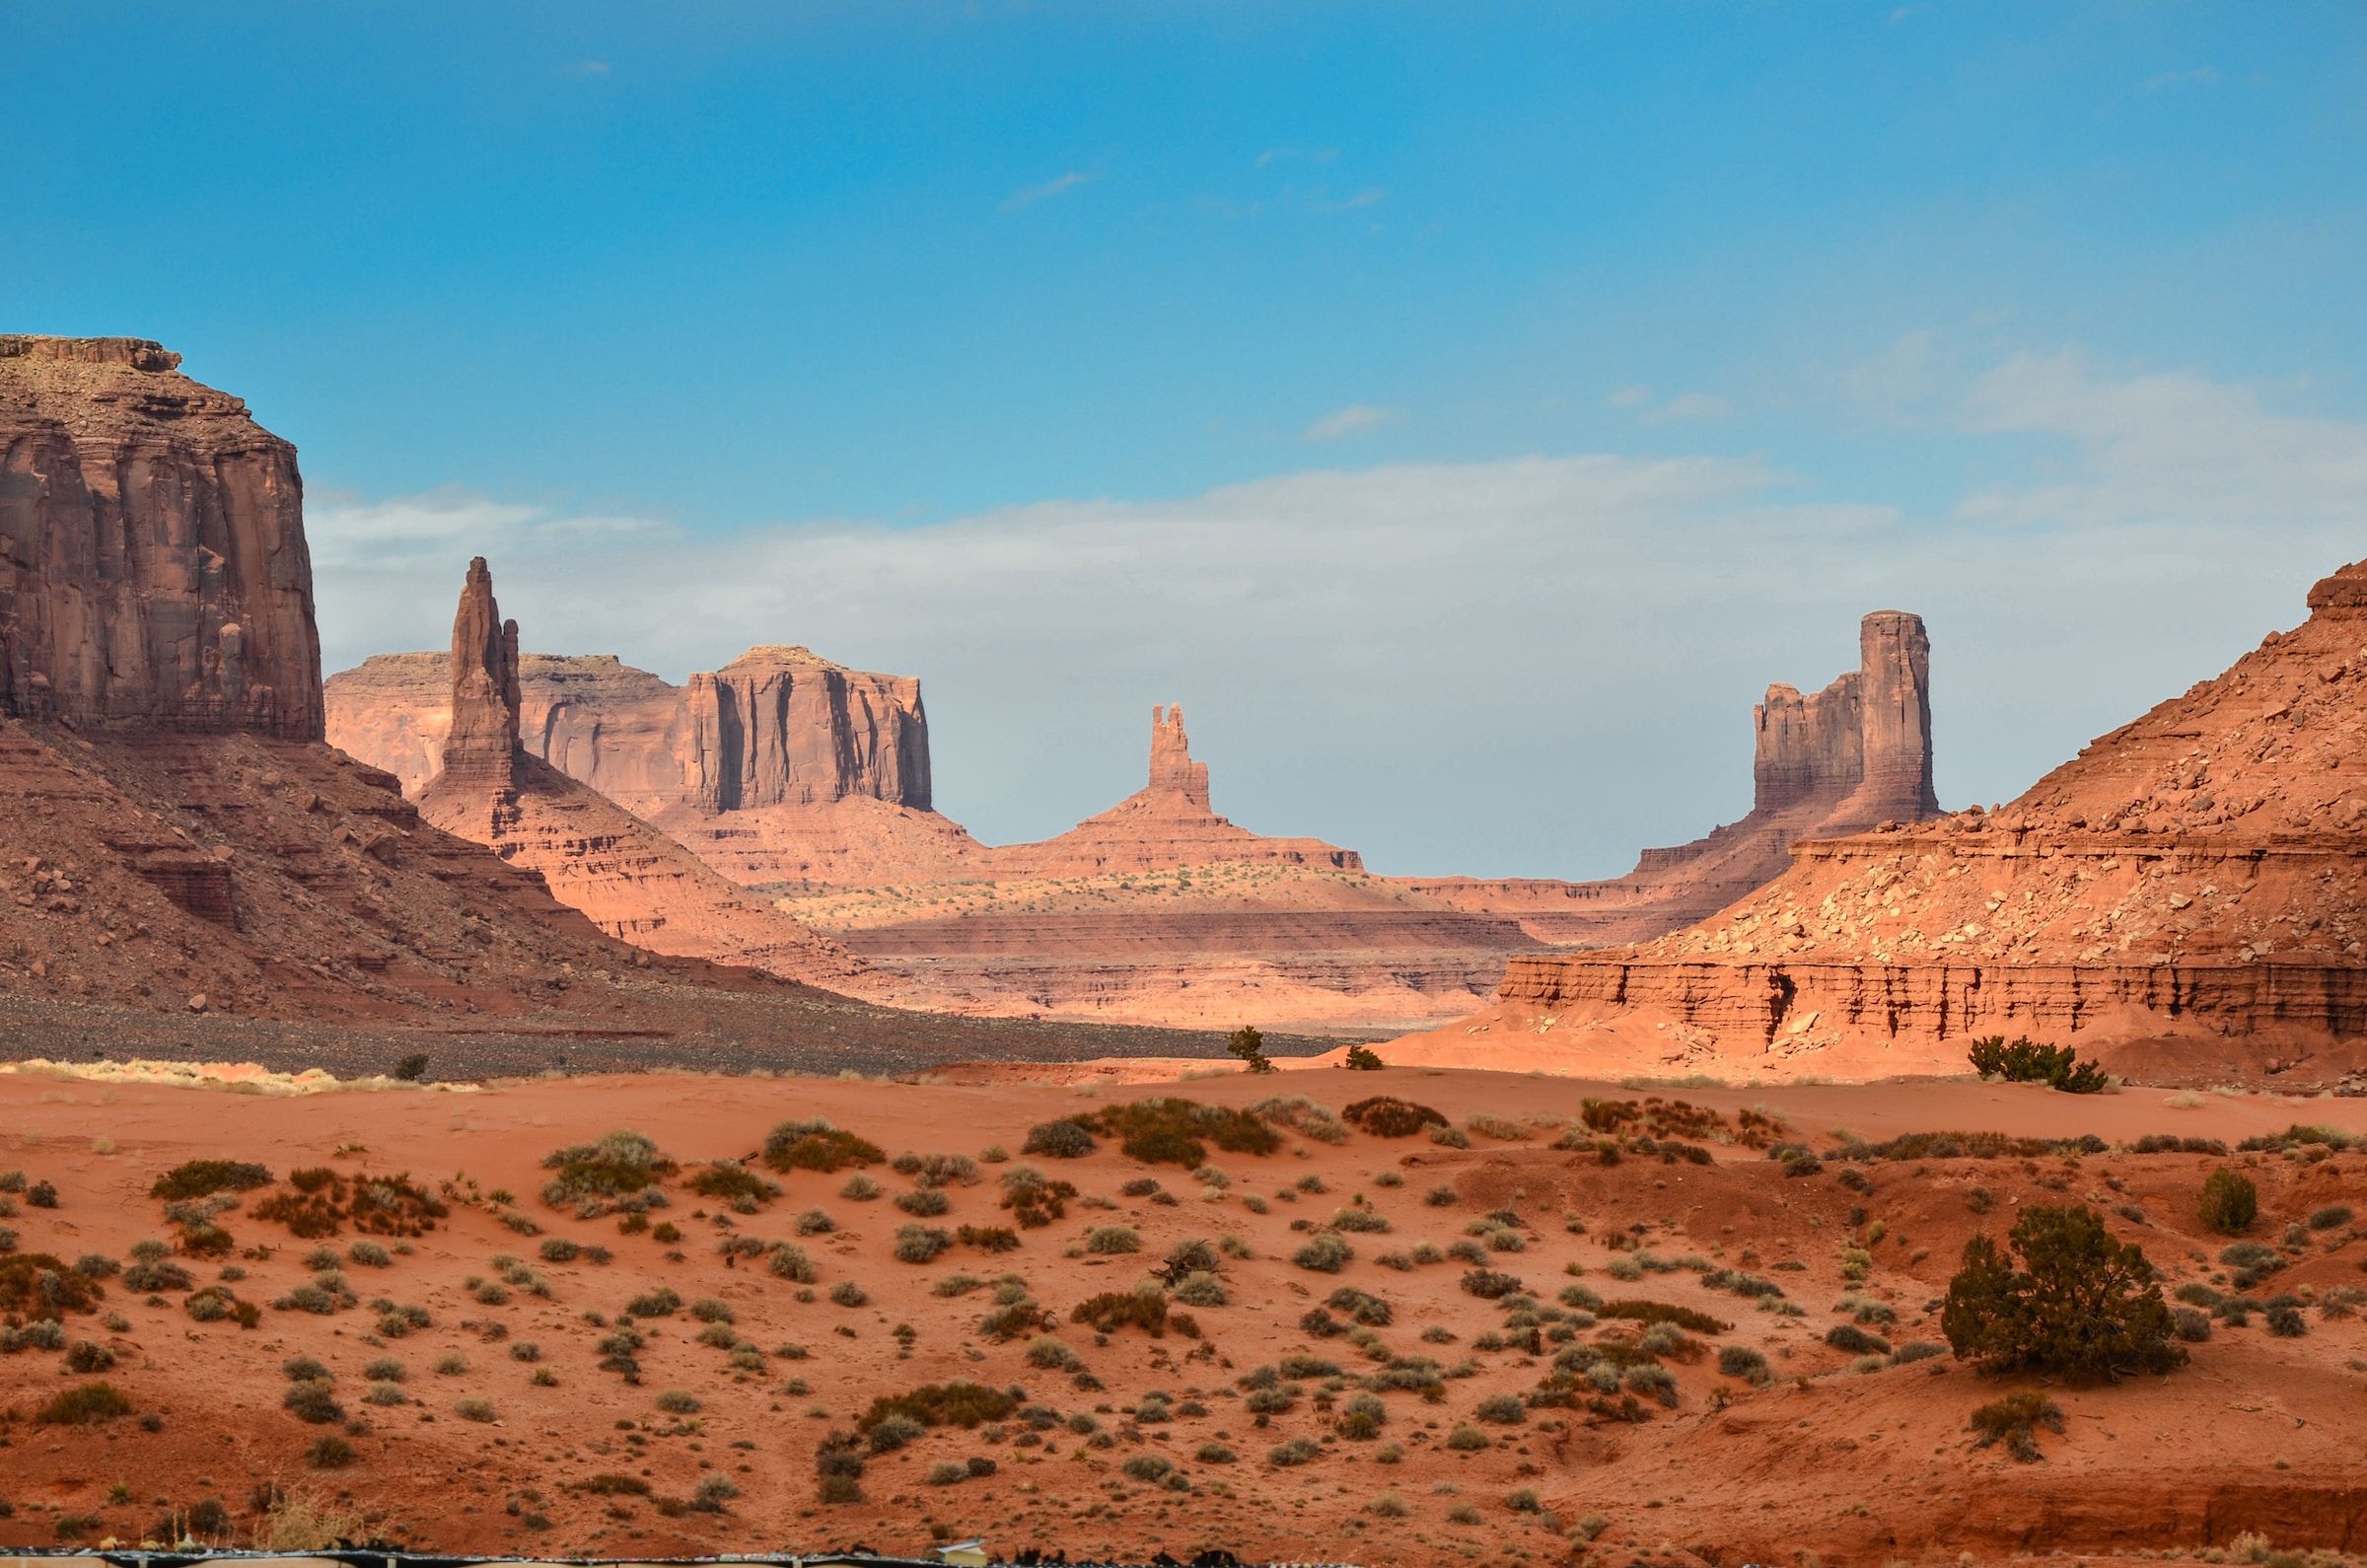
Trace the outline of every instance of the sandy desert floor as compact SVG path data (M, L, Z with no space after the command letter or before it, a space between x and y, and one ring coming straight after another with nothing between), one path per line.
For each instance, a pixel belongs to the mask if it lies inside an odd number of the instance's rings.
M2354 1314L2367 1247L2367 1155L2321 1142L2238 1150L2298 1123L2367 1131L2367 1102L2136 1090L2087 1098L1967 1081L1656 1090L1470 1070L1303 1071L1143 1083L1140 1065L1039 1083L1008 1067L905 1082L651 1074L278 1095L0 1072L0 1545L132 1540L194 1517L239 1544L317 1513L353 1532L425 1548L628 1555L852 1544L911 1552L962 1535L1087 1558L1226 1547L1253 1561L1890 1563L2070 1554L2352 1550L2367 1544L2367 1323ZM1969 1412L2014 1388L1940 1354L1937 1304L1966 1238L2033 1203L2091 1203L2179 1285L2289 1301L2301 1333L2271 1333L2264 1311L2219 1313L2183 1371L2049 1392L2066 1416L2029 1464L1974 1443ZM1033 1128L1165 1094L1232 1109L1282 1097L1277 1148L1146 1164L1106 1135L1081 1159L1023 1153ZM625 1128L676 1164L647 1212L592 1216L545 1200L545 1156ZM776 1123L823 1117L886 1156L860 1169L773 1171L754 1158ZM2195 1215L2201 1180L2224 1163L2258 1181L2261 1212L2236 1264ZM1435 1107L1470 1147L1338 1128L1327 1112L1380 1094ZM169 1214L157 1178L197 1159L259 1163L272 1180ZM863 1430L860 1501L821 1502L816 1453L829 1433ZM1590 1101L1636 1103L1623 1154L1607 1161L1591 1130L1556 1148ZM1980 1157L1890 1142L1936 1130L2068 1141ZM1023 1167L1074 1188L1034 1228L1003 1202ZM875 1400L961 1382L980 1389L918 1410L941 1425L874 1420ZM105 1382L124 1412L85 1425L43 1419L57 1397ZM1165 1328L1074 1321L1076 1308L1105 1293ZM1160 1292L1151 1272L1193 1242L1210 1269ZM397 1175L446 1213L364 1202ZM2230 1152L2134 1153L2147 1135L2219 1142ZM44 1330L37 1299L92 1293ZM1771 1160L1769 1140L1814 1148L1818 1162Z

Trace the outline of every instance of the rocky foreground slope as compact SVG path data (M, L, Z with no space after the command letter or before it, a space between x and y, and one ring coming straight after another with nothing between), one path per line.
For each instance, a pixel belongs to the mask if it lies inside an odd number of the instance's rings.
M2367 562L2338 570L2310 590L2305 624L2268 637L2228 671L2098 740L2004 808L1797 845L1788 873L1711 920L1638 948L1515 960L1488 1030L1552 1030L1553 1050L1677 1061L1717 1059L1823 1071L1830 1063L1960 1066L1967 1038L2004 1031L2089 1046L2142 1041L2140 1056L2213 1058L2227 1070L2344 1069L2367 1021Z

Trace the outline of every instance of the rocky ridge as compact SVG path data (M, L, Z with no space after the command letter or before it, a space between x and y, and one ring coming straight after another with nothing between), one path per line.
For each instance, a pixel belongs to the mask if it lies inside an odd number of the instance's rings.
M2304 625L2269 637L2226 672L2096 741L2003 809L1799 844L1790 871L1711 920L1640 946L1595 954L1515 959L1500 991L1505 1010L1526 1020L1552 1016L1565 1041L1591 1028L1651 1026L1685 1052L1784 1060L1844 1048L1959 1063L1966 1038L1999 1031L2087 1043L2211 1039L2237 1055L2320 1050L2367 1031L2367 790L2360 741L2367 728L2367 563L2346 567L2314 586Z

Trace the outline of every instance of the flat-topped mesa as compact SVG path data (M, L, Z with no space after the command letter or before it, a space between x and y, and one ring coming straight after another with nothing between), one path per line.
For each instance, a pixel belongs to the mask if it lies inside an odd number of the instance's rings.
M1153 707L1148 788L1153 792L1165 791L1179 793L1200 811L1211 811L1208 765L1191 760L1181 704Z
M0 334L0 709L19 717L55 717L94 727L321 739L324 718L311 570L302 525L302 486L293 446L257 426L244 402L179 374L179 356L142 338L79 339Z
M457 784L507 791L515 782L520 733L518 623L501 620L485 559L477 556L470 561L454 623L451 665L451 726L443 748L443 774Z
M930 809L931 788L925 718L917 679L854 672L818 658L802 647L756 647L714 673L693 675L683 694L690 725L684 781L688 803L709 814L772 805L814 805L863 795L923 811Z

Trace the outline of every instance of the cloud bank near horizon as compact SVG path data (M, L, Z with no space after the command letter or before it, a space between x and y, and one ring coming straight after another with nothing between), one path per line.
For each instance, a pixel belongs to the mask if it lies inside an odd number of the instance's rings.
M2090 739L2220 669L2268 630L2299 621L2307 584L2356 554L2367 510L2367 425L2273 411L2257 392L2187 373L2116 375L2067 350L2015 356L1962 382L1913 416L1956 436L2014 445L2023 479L1975 484L1933 513L1842 496L1761 458L1594 455L1306 470L1171 500L1051 500L918 528L827 519L715 532L489 498L461 488L393 499L316 498L310 521L327 669L347 668L369 653L441 646L467 556L489 557L503 605L538 652L609 652L677 679L761 642L802 642L842 663L924 678L941 809L996 842L1054 833L1138 786L1150 704L1181 699L1224 813L1261 832L1318 834L1362 849L1378 871L1553 876L1614 875L1645 845L1686 839L1748 809L1751 704L1772 680L1814 689L1854 664L1856 618L1875 607L1917 610L1932 628L1939 786L1947 805L2007 799Z

